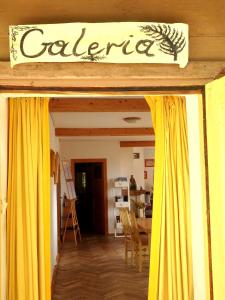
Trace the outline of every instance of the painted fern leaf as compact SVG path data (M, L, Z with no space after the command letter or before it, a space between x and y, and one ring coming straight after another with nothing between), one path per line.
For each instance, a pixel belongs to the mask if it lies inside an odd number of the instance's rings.
M95 62L105 59L105 56L91 55L85 55L87 56L82 56L82 59L87 60L93 62Z
M174 61L177 61L177 57L179 53L183 50L186 44L186 41L182 31L178 31L177 29L173 28L172 29L170 25L163 24L160 24L156 25L152 25L140 26L142 32L154 39L157 43L159 47L160 51L161 51L166 54L171 55L174 57Z

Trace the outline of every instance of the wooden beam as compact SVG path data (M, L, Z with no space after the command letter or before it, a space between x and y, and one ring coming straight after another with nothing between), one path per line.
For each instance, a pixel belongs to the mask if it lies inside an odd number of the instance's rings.
M223 69L222 69L220 73L217 75L215 79L217 79L221 78L225 76L225 68Z
M101 87L145 87L145 94L148 94L146 87L183 87L202 86L211 81L225 68L225 61L190 61L185 69L180 68L176 65L158 64L116 64L86 63L30 63L17 65L12 69L9 62L0 62L0 92L10 91L10 89L22 89L27 90L36 88L40 94L43 89L56 92L66 95L66 91L73 91L78 88L77 92L84 92L88 93L88 88Z
M143 136L154 135L154 129L152 128L56 128L55 131L56 136L140 136L138 135Z
M150 112L150 109L143 96L143 99L130 99L126 98L106 99L94 99L88 98L90 99L74 98L53 98L50 100L49 107L50 112Z
M154 147L155 145L155 141L120 141L120 147Z

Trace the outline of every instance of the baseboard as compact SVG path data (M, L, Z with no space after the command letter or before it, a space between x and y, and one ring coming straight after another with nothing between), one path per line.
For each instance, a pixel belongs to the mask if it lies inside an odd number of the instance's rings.
M51 289L51 293L53 297L55 287L56 279L56 277L58 269L60 258L60 254L57 254L56 260L56 264L55 264L52 276Z

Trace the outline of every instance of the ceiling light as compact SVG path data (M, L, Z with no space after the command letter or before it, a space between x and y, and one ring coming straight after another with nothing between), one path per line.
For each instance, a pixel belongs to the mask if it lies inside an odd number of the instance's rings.
M142 119L139 117L127 117L122 119L124 120L124 121L128 123L136 123L138 121Z

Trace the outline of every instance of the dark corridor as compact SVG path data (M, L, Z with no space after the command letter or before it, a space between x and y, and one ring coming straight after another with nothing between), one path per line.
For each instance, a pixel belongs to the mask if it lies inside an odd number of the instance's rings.
M90 234L105 234L104 197L104 180L103 163L99 162L89 162L85 163L75 163L74 168L75 187L78 200L76 208L81 231L81 233Z

